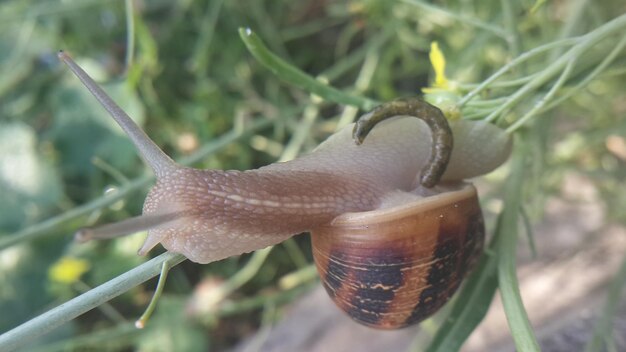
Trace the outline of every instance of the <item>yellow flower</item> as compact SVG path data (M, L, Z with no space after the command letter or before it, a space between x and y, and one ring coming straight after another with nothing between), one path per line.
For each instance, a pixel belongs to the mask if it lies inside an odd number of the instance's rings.
M445 68L446 62L445 57L439 47L437 41L431 43L431 48L429 56L430 61L435 73L435 81L432 87L434 88L447 89L449 88L449 83L447 78L445 75Z
M90 269L90 265L86 260L69 257L63 257L58 261L49 269L48 276L51 281L66 284L70 284L75 282L86 272Z
M440 108L446 117L451 120L455 120L460 118L460 112L456 104L459 98L456 92L456 83L449 81L445 74L446 59L443 53L440 49L437 42L432 42L429 58L435 74L435 79L431 86L422 89L426 101Z

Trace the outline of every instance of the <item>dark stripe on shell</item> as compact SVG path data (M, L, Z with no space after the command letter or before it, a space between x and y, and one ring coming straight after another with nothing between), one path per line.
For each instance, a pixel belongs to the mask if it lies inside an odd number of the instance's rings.
M433 255L434 262L429 272L426 287L420 295L419 301L406 321L406 326L420 321L431 315L442 306L456 289L460 282L456 272L461 254L460 252L461 248L458 242L452 239L449 239L442 243L438 243Z
M402 270L407 264L407 259L401 249L388 248L370 249L367 257L358 257L337 251L332 251L330 263L337 267L347 265L339 271L345 274L349 271L348 278L349 282L344 282L343 285L349 285L351 289L345 299L349 303L346 312L355 320L368 325L376 325L390 309L395 293L405 283ZM349 258L349 262L345 261Z
M418 303L414 308L410 316L406 321L406 325L414 324L435 313L440 307L444 305L457 290L465 275L473 266L482 252L485 230L481 211L469 217L465 235L461 243L459 235L453 236L446 235L443 227L432 259L437 261L432 265L427 278L427 286L422 292Z
M323 285L330 297L335 297L336 294L342 287L348 274L347 269L344 264L335 260L341 255L336 251L330 252L326 274L322 281Z
M468 249L463 252L462 262L459 275L462 278L467 272L472 270L481 254L483 249L485 233L484 222L482 212L471 218L464 245Z

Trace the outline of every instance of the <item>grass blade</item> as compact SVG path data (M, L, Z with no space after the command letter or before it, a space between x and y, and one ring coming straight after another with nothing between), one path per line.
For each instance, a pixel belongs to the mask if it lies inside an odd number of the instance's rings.
M540 351L539 346L530 323L521 298L516 272L516 252L518 236L518 218L522 195L522 186L524 178L526 148L519 142L517 152L513 156L511 171L508 181L505 186L505 197L504 201L506 205L500 216L498 226L499 232L503 234L498 247L498 275L499 287L506 316L517 350L522 351Z
M594 328L594 333L592 338L587 345L584 352L589 352L602 351L603 342L611 341L612 330L612 324L618 311L621 296L624 286L626 283L626 256L622 263L619 271L614 278L609 289L608 297L601 316Z
M175 266L185 259L182 255L167 252L81 295L30 320L0 336L0 351L12 351L19 348L25 344L90 310L104 303L159 274L163 263L167 261L171 267Z
M305 73L296 67L288 63L270 51L256 34L248 28L240 28L239 31L240 36L250 53L263 65L279 78L284 81L323 98L323 99L346 105L356 106L364 110L370 110L380 103L373 100L341 91L318 80Z

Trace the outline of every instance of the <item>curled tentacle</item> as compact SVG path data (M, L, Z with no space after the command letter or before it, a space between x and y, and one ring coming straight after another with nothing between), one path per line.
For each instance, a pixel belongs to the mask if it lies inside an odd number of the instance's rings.
M453 147L453 138L451 130L446 119L441 110L417 97L411 97L409 98L401 98L382 104L360 118L356 123L353 132L353 138L357 144L361 144L376 124L386 119L398 116L411 116L416 117L424 121L431 130L432 140L431 152L428 161L422 169L420 175L420 183L425 187L430 188L436 185L439 181L444 173L449 162Z

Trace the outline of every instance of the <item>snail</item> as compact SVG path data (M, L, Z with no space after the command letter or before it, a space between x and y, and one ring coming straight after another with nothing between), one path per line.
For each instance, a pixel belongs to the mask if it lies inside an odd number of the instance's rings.
M309 154L293 160L246 171L198 170L178 165L163 152L98 86L67 54L60 52L58 56L93 94L127 134L158 179L146 197L142 215L113 224L79 230L76 237L80 240L112 237L148 229L148 236L138 253L143 255L160 243L165 249L182 254L196 263L207 263L273 245L302 232L311 232L314 259L325 289L338 306L357 322L379 329L401 328L421 321L439 309L452 295L481 252L484 239L484 225L476 190L466 179L484 174L500 166L510 155L511 139L501 130L490 123L461 120L448 123L440 110L418 98L399 99L382 105L363 116L354 127L348 126L332 135Z

